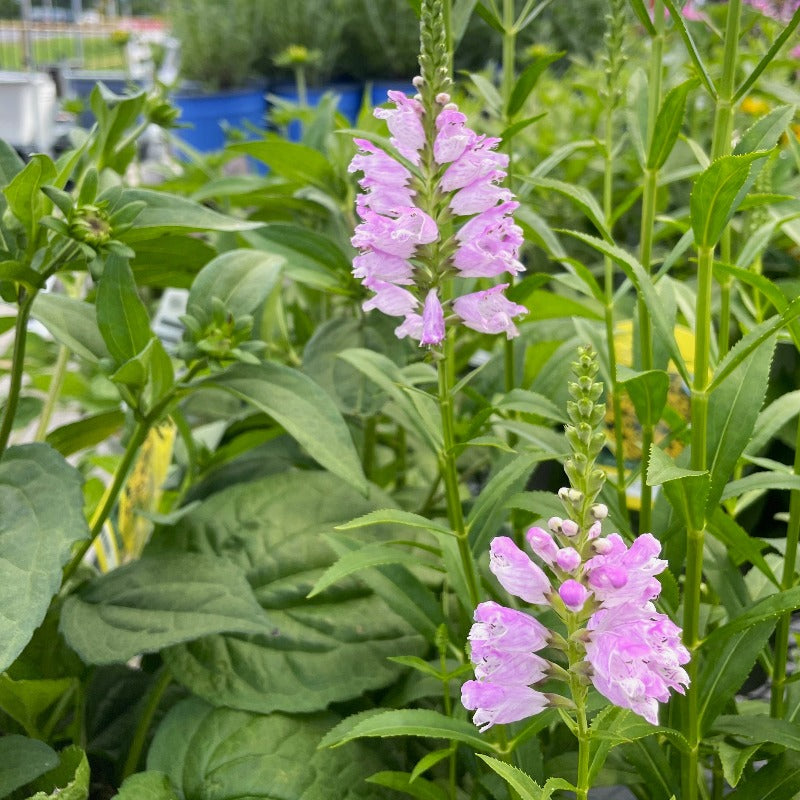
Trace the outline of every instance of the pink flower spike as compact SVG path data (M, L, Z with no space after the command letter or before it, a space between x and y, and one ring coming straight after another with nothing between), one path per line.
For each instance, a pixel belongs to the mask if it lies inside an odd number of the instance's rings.
M505 685L479 681L467 681L462 687L462 703L465 708L476 711L472 721L483 732L495 724L504 724L521 720L539 713L547 707L548 701L543 694L525 685Z
M391 143L403 156L416 165L419 163L419 152L425 144L426 138L422 121L423 107L418 100L410 98L400 91L388 91L388 97L395 105L395 109L375 108L373 113L376 118L385 119L392 135L390 139Z
M527 313L527 309L523 306L511 302L503 295L503 291L509 284L499 284L489 289L461 296L454 301L453 309L467 327L483 333L495 334L505 332L508 340L518 336L519 332L513 322L513 318Z
M462 189L479 180L485 181L505 178L509 159L507 154L494 152L494 147L499 143L501 139L493 138L476 137L458 159L448 167L443 176L440 185L444 191L452 191Z
M394 284L405 285L413 285L413 265L408 261L397 256L375 250L370 250L353 258L353 276L362 280L369 279L376 279Z
M548 630L537 620L524 612L508 608L492 601L487 601L478 605L474 613L475 623L470 630L469 637L474 652L482 642L507 652L526 651L535 652L546 646L548 641Z
M545 659L531 652L508 652L489 647L481 647L479 656L474 649L472 655L472 660L475 666L475 675L478 680L485 681L493 681L498 683L531 685L540 681L546 676L549 664Z
M510 201L514 198L511 191L503 187L496 185L495 181L502 180L505 176L505 172L498 170L494 170L455 193L450 202L450 209L457 216L471 215L487 211L499 203Z
M551 535L540 527L532 527L527 531L526 538L533 553L549 565L553 564L557 556L558 548Z
M476 134L465 126L467 119L464 114L453 108L444 108L438 115L436 119L437 134L434 143L434 157L437 163L442 164L449 163L459 158L470 143L477 138Z
M571 547L559 549L556 558L556 562L560 568L566 572L573 572L581 565L581 557L578 551Z
M396 337L400 339L408 337L420 342L423 329L423 319L421 315L416 313L411 313L405 316L405 321L397 327L394 332Z
M431 289L428 293L424 305L422 316L423 325L420 340L420 345L437 345L441 343L445 336L445 324L443 310L436 289Z
M589 529L587 536L589 540L593 540L601 535L602 528L601 524L598 520L597 522L593 523Z
M579 531L579 527L577 523L573 520L569 519L565 519L562 523L562 531L566 537L573 537L577 535Z
M374 296L365 301L362 305L364 312L375 308L390 316L406 316L417 306L419 301L408 291L392 284L376 279L366 279L363 285L375 292Z
M580 611L583 607L590 594L584 586L574 579L569 579L560 586L558 591L561 598L567 608L571 611L576 612Z
M552 589L544 572L508 537L493 538L490 547L490 569L502 585L509 593L522 599L531 604L548 604L547 595Z

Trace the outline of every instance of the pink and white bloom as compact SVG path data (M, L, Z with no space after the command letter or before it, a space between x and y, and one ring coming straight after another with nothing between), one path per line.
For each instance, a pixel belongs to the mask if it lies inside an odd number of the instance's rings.
M420 303L413 294L406 290L387 282L376 279L368 279L364 284L375 293L372 297L365 301L362 305L364 312L376 308L390 316L406 316Z
M417 166L420 160L419 151L425 146L426 138L422 119L424 111L422 104L416 99L408 97L405 93L398 91L388 91L388 99L396 104L394 109L375 108L374 113L375 117L386 120L391 136L390 141L400 154Z
M436 289L431 289L426 298L422 315L422 329L420 339L420 345L438 345L443 341L445 334L445 324L443 310Z
M490 569L507 592L534 605L548 604L547 596L552 590L549 580L543 571L508 537L501 536L493 539L490 548Z
M517 651L527 651L536 652L547 645L549 631L535 618L523 612L508 608L491 600L478 605L474 614L475 623L470 630L469 639L474 650L481 641L508 652Z
M462 687L462 703L465 708L476 711L472 721L482 732L496 724L504 724L517 721L539 713L549 704L545 695L526 685L494 683L474 680L466 682Z
M547 564L551 565L555 562L558 552L558 547L550 533L539 527L534 526L527 531L526 538L530 547L534 554Z
M574 579L568 579L558 588L558 593L567 608L573 612L578 612L582 610L584 605L590 594L586 587Z
M500 284L490 289L461 296L454 301L453 309L466 326L480 332L494 334L505 333L508 339L518 336L519 332L513 322L514 318L528 313L526 308L509 300L503 295L503 291L510 284Z

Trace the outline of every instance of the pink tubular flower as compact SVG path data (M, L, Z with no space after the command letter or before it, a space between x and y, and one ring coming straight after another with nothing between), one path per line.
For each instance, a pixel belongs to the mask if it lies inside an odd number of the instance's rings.
M490 569L506 591L532 604L548 604L547 595L552 589L545 573L508 537L493 538L490 548Z
M500 284L490 289L461 296L454 301L453 306L454 311L462 320L466 326L480 332L494 334L505 332L508 339L518 336L519 332L513 322L513 318L527 313L527 309L523 306L511 302L502 293L509 284Z
M519 205L515 202L506 202L490 209L472 218L456 233L456 239L460 244L454 256L453 263L463 277L495 277L507 271L514 275L525 269L518 259L519 249L523 241L522 231L513 221L510 215Z
M508 608L492 601L488 601L478 605L474 614L475 623L470 630L469 637L474 651L480 641L495 647L500 648L507 652L526 651L536 652L547 645L548 630L538 620L523 612Z
M556 555L556 562L560 568L566 572L573 572L581 565L581 557L577 550L571 547L559 549Z
M362 305L364 312L376 308L390 316L405 316L411 312L414 307L418 305L418 300L408 291L392 284L376 279L365 280L365 285L375 292L374 296L365 301Z
M420 345L438 345L444 339L445 333L445 323L442 307L435 289L431 289L426 298L422 315L422 328L420 338Z
M590 587L596 596L607 608L633 603L642 605L657 597L661 589L660 584L654 576L662 572L667 567L667 562L657 558L661 548L660 543L650 534L640 535L628 549L618 534L612 534L606 540L610 546L606 553L596 555L586 563L586 570Z
M439 164L443 164L453 162L461 156L465 150L476 138L476 134L466 126L467 117L455 108L449 107L442 110L438 115L436 121L437 134L433 146L435 160Z
M593 668L592 681L596 689L614 704L630 709L654 724L658 724L658 702L668 702L670 689L683 693L690 680L682 665L689 661L689 653L680 641L681 630L664 615L658 612L648 603L643 609L632 605L611 609L600 609L589 619L588 627L592 635L586 646L587 659Z
M388 99L396 104L394 109L375 108L374 113L375 117L386 120L389 130L392 135L390 141L400 154L416 165L420 163L419 151L425 146L426 138L422 121L423 111L422 105L418 100L411 98L399 91L388 91Z
M577 612L581 610L589 597L590 593L582 584L573 579L567 579L559 588L558 593L565 605L570 611Z
M532 527L527 531L526 538L531 549L542 561L549 565L553 565L558 553L558 548L551 534L539 527Z
M413 206L408 207L400 206L393 210L393 217L380 215L362 205L358 209L364 221L357 226L351 241L355 247L374 250L407 259L413 255L418 245L430 243L438 239L438 228L430 216Z
M408 260L375 250L370 250L353 258L353 276L362 279L376 279L400 285L413 285L413 266Z
M546 676L549 665L545 659L531 652L514 651L508 652L494 648L484 646L472 650L472 660L475 666L475 675L477 680L512 684L529 685L539 682Z
M508 684L499 684L481 681L467 681L462 687L462 703L465 708L476 711L472 721L483 732L493 725L514 722L539 713L547 706L547 698L541 693L526 685Z

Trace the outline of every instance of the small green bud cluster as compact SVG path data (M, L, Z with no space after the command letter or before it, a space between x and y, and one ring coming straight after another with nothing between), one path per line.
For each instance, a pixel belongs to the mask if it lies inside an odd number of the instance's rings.
M178 348L178 356L189 363L202 359L208 359L219 364L232 361L254 364L260 363L256 353L263 351L266 346L264 342L252 338L253 325L254 321L252 315L244 315L234 318L219 298L213 297L211 301L211 320L199 319L192 314L186 314L180 318L186 329L184 340Z
M572 363L572 371L576 378L567 385L571 399L567 404L567 411L570 421L565 427L565 435L572 451L565 463L565 471L573 488L558 493L570 514L584 528L598 519L605 506L595 503L605 481L605 472L596 466L596 460L605 443L605 435L600 426L605 416L605 406L597 402L603 393L603 384L595 379L599 369L596 355L589 345L579 349L578 360Z
M622 69L627 59L625 52L625 36L627 24L627 7L626 0L610 0L610 10L606 17L607 29L604 37L605 49L602 59L604 68L605 84L601 91L603 97L610 108L615 108L619 103L622 97L622 88L620 78Z
M420 22L420 53L419 60L421 75L414 79L414 84L419 91L428 116L435 116L432 112L440 98L450 93L452 89L451 68L444 17L444 7L443 0L423 0L421 5Z

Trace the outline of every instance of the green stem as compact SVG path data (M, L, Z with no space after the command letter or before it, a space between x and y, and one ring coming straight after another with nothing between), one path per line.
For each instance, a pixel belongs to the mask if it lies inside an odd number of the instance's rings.
M78 567L98 536L115 504L120 491L123 487L138 451L145 440L152 423L151 416L138 421L128 442L122 458L116 470L111 484L104 495L103 499L91 519L89 538L83 542L65 569L62 583L66 583Z
M18 405L22 382L27 336L27 327L36 293L28 295L25 289L21 289L19 297L19 309L15 325L15 335L12 358L12 363L8 393L3 413L2 425L0 423L0 455L4 452L7 447Z
M395 473L395 489L398 490L405 487L407 466L406 459L406 452L407 446L405 429L400 425L398 425L395 440L394 439L396 456Z
M459 554L462 564L472 605L476 606L480 600L476 567L468 539L468 532L465 525L459 491L459 482L455 458L455 443L452 386L449 375L450 370L448 362L452 359L452 341L450 337L446 337L444 342L442 356L438 362L438 396L443 435L443 446L440 455L440 468L445 487L448 518L451 527L457 538Z
M122 773L122 780L135 773L139 764L149 728L163 696L171 681L172 677L168 668L164 667L162 672L152 689L148 698L147 703L138 721Z
M787 612L779 618L777 629L773 665L770 710L770 715L775 718L782 718L784 710L784 694L788 648L790 633L791 612ZM792 490L790 497L789 522L787 531L786 546L781 583L781 590L786 591L792 587L795 581L796 561L800 536L800 490ZM794 474L800 476L800 419L798 417L795 449Z
M375 453L377 441L377 416L373 415L366 419L364 426L363 467L364 473L367 480L372 481L375 464Z
M35 434L35 441L41 442L45 440L48 428L59 397L66 373L66 369L69 358L69 351L66 346L60 345L44 405Z
M683 800L696 800L698 794L699 766L699 743L700 737L698 707L698 668L696 653L699 642L700 601L703 564L704 530L690 527L687 531L687 547L684 597L683 640L692 657L687 667L690 683L686 693L685 705L684 732L689 743L689 752L682 758ZM698 252L698 286L697 293L694 368L691 410L692 419L691 454L691 468L703 472L707 467L707 448L709 349L712 332L711 319L711 302L714 247L699 247Z
M307 88L306 83L305 70L302 65L297 65L294 70L295 73L296 89L298 97L298 105L304 108L307 106Z
M587 723L585 709L581 703L577 711L578 764L576 791L576 800L587 800L589 787L589 767L590 745L590 735Z

